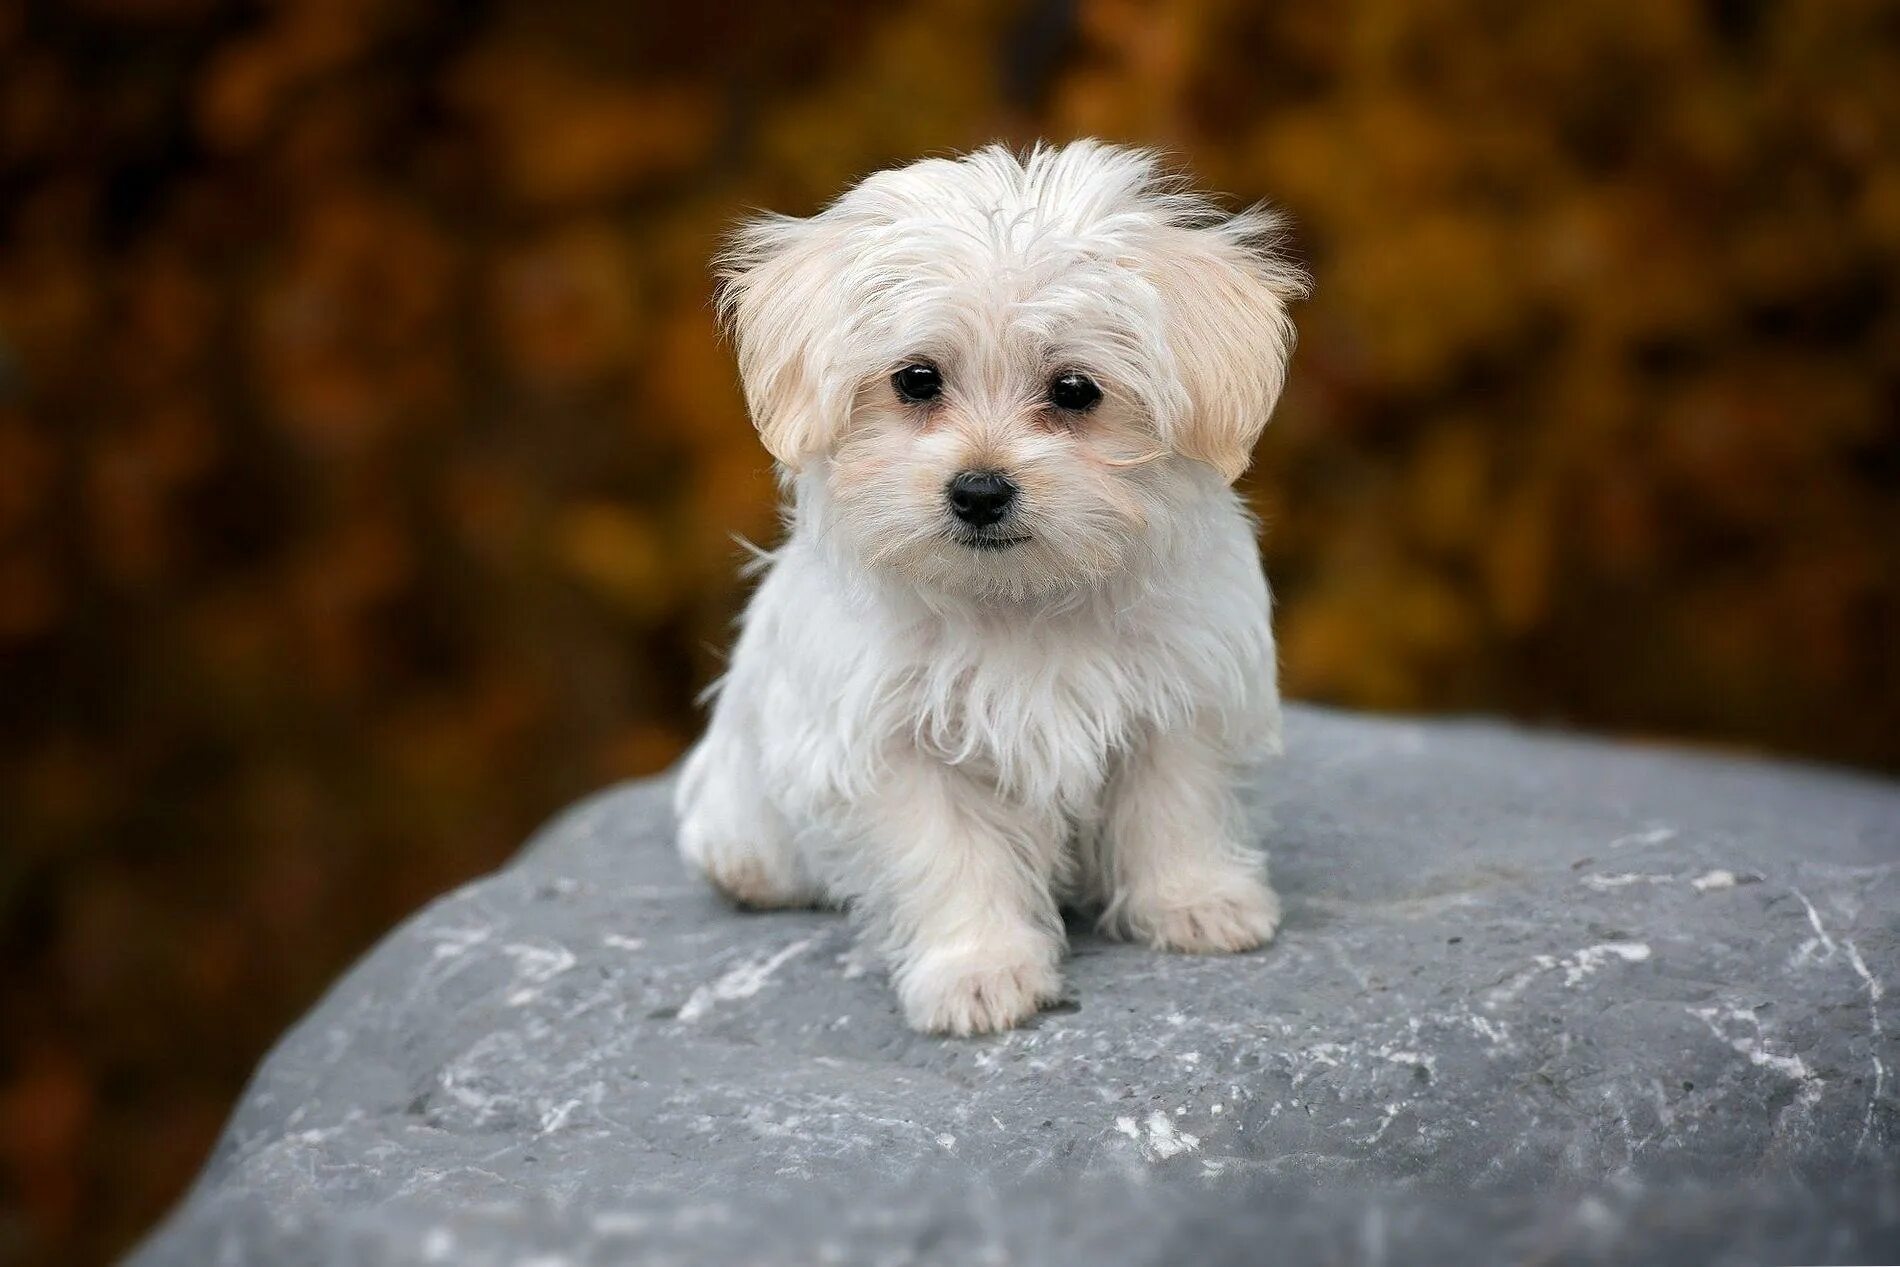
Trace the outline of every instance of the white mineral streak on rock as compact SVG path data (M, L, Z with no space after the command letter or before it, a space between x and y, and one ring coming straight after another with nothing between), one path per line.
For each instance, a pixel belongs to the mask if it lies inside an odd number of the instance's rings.
M1581 877L1580 882L1586 887L1600 892L1614 890L1641 884L1658 885L1670 883L1676 879L1674 875L1641 873L1593 873Z
M1178 1131L1173 1121L1164 1113L1158 1110L1149 1115L1146 1121L1148 1150L1159 1160L1166 1160L1184 1152L1198 1151L1201 1142L1197 1136Z
M538 996L540 986L575 966L577 959L573 952L558 944L542 945L517 943L504 946L501 952L514 960L516 965L516 984L507 997L510 1006L522 1006Z
M704 1015L717 1003L733 1001L756 995L785 963L809 949L817 939L813 937L793 942L768 957L738 965L710 984L697 987L678 1013L679 1020L691 1022Z
M541 1114L540 1127L541 1134L546 1135L559 1130L567 1121L575 1109L580 1108L583 1102L580 1098L572 1098L549 1108Z
M1809 923L1816 936L1807 939L1798 947L1790 960L1790 967L1797 967L1817 958L1822 962L1830 961L1837 952L1837 946L1823 924L1815 907L1799 889L1790 889L1803 906Z
M1511 1051L1514 1047L1508 1025L1503 1022L1496 1022L1472 1012L1466 1018L1471 1028L1486 1039L1494 1049Z
M1515 1000L1540 973L1562 968L1564 974L1563 985L1573 987L1614 960L1632 963L1649 960L1652 953L1648 943L1633 941L1603 942L1582 948L1568 956L1533 955L1532 965L1495 986L1487 993L1484 1004L1486 1010L1493 1010Z
M491 935L491 930L484 927L446 927L428 930L424 935L434 942L432 957L438 960L460 956L469 950L487 941Z
M1817 957L1819 962L1830 962L1838 952L1842 954L1867 995L1871 1044L1870 1062L1873 1070L1873 1080L1862 1128L1855 1147L1855 1156L1859 1155L1873 1131L1875 1110L1884 1093L1887 1070L1879 1051L1884 1035L1878 1004L1884 994L1884 986L1870 970L1856 944L1850 939L1843 939L1837 943L1823 923L1816 907L1799 889L1792 889L1793 894L1801 901L1815 936L1804 941L1791 959L1790 966L1797 967Z
M1165 1161L1183 1153L1198 1151L1201 1146L1200 1137L1179 1130L1168 1114L1156 1109L1140 1124L1133 1116L1120 1116L1115 1119L1114 1129L1135 1143L1145 1158L1151 1161Z
M1726 869L1713 869L1691 880L1691 886L1700 892L1733 888L1739 883L1735 873Z
M1702 1020L1716 1038L1747 1058L1751 1064L1776 1072L1799 1084L1799 1101L1807 1108L1818 1102L1825 1084L1824 1080L1812 1072L1800 1056L1774 1053L1767 1049L1760 1020L1755 1013L1746 1009L1705 1007L1686 1009L1693 1015ZM1740 1032L1732 1032L1727 1025L1732 1022L1748 1028Z
M1855 1153L1857 1158L1864 1148L1873 1129L1876 1107L1883 1097L1887 1071L1879 1052L1884 1036L1878 1003L1885 993L1882 984L1870 971L1853 940L1844 940L1842 944L1847 953L1851 967L1861 979L1867 992L1871 1035L1873 1052L1870 1057L1874 1075L1862 1128L1856 1144Z
M1564 985L1573 987L1614 959L1631 963L1647 961L1651 956L1651 947L1643 942L1626 941L1602 943L1581 949L1571 956L1552 965L1562 967L1565 973Z
M1359 1142L1369 1145L1377 1143L1387 1131L1396 1117L1407 1106L1404 1104L1390 1104L1383 1106L1381 1112L1381 1120L1372 1133Z

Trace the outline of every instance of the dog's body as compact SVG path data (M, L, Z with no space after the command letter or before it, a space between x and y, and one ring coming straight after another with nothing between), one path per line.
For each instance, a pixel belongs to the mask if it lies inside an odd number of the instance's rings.
M1263 241L1269 219L1223 216L1163 185L1148 156L1083 143L1018 160L998 149L879 174L809 221L765 220L744 232L727 273L725 297L753 415L791 486L791 531L752 601L707 734L688 759L678 790L681 851L726 893L750 906L850 903L888 959L908 1018L920 1028L968 1034L1015 1025L1058 995L1062 902L1100 910L1104 928L1163 948L1212 953L1250 949L1272 936L1280 911L1236 811L1238 768L1279 745L1279 708L1268 597L1249 516L1230 487L1277 396L1292 336L1283 305L1301 284Z

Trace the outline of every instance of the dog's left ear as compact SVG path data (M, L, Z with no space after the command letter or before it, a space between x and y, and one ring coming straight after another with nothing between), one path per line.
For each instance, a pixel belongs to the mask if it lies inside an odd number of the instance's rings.
M1148 273L1159 295L1167 327L1164 333L1185 400L1159 420L1163 440L1178 453L1211 465L1231 484L1250 464L1253 449L1281 393L1296 335L1287 305L1308 293L1305 273L1279 255L1280 223L1271 213L1256 209L1210 225L1171 228Z
M748 410L766 448L783 466L796 471L806 459L829 445L850 406L826 383L829 352L822 344L828 314L838 306L831 293L838 281L835 230L822 215L808 219L771 215L747 222L736 231L718 263L718 312L734 343Z

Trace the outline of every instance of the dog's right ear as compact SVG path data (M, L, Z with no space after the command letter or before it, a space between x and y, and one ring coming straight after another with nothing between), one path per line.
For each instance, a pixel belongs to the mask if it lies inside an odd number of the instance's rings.
M826 368L834 353L823 345L828 316L836 310L838 278L837 229L820 217L809 219L770 215L741 224L718 261L718 314L734 343L747 406L765 447L784 466L796 472L807 458L828 448L850 410L850 393L841 391Z

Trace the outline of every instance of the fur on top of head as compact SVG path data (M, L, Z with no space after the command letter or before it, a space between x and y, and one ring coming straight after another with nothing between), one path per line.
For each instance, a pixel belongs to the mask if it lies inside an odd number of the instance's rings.
M1295 333L1286 305L1306 292L1305 274L1279 254L1280 221L1263 207L1229 214L1164 171L1155 153L1083 140L1058 147L1038 146L1021 156L995 145L959 158L931 158L871 176L810 218L767 215L742 225L720 262L720 315L735 341L747 403L764 445L793 472L838 443L873 387L911 360L970 361L998 400L1009 394L1001 364L1039 356L1047 366L1084 367L1168 452L1207 464L1229 483L1242 473L1282 390ZM1004 350L986 361L976 348Z

